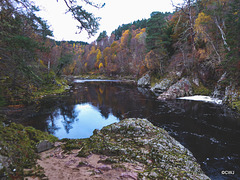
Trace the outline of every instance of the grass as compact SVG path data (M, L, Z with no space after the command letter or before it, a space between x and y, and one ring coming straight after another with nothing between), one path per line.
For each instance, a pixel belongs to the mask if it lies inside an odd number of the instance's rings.
M66 89L70 86L66 85L68 84L66 80L60 79L56 79L55 84L46 84L41 88L35 91L33 91L31 98L31 100L35 100L40 99L43 97L51 95L60 94L66 91Z
M199 86L198 86L193 83L192 82L193 91L195 95L207 95L205 96L211 95L211 93L212 91L206 87L200 82Z
M11 179L22 179L24 175L24 169L31 169L35 167L38 156L36 152L36 145L42 140L47 140L50 142L54 142L58 140L57 138L52 135L49 135L48 133L37 130L31 127L24 127L23 125L12 123L8 125L4 123L3 117L0 121L0 155L6 158L7 160L4 165L4 168L0 170L0 177L5 177Z

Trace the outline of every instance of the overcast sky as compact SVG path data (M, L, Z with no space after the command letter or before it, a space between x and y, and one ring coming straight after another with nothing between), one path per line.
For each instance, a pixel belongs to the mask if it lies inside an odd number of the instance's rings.
M98 0L97 2L106 3L106 5L101 9L91 8L87 9L97 16L102 18L100 21L100 27L98 33L93 37L89 39L87 33L76 34L77 30L76 26L77 22L73 19L70 13L65 14L67 8L63 0L45 0L33 0L35 4L39 6L41 10L38 15L48 22L51 27L50 29L53 30L54 39L59 40L70 40L91 42L94 41L103 30L106 30L108 35L120 25L125 24L132 22L136 20L146 19L150 17L151 12L155 11L166 12L171 12L175 9L172 6L171 0L109 0ZM174 0L174 4L180 1L178 0ZM96 2L96 0L92 1Z

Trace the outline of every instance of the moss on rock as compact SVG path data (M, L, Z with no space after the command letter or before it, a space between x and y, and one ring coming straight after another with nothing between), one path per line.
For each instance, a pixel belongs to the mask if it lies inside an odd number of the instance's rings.
M213 90L211 90L206 87L200 82L198 87L197 85L193 83L192 85L193 89L193 93L196 95L204 95L208 96L211 95L212 91Z
M6 177L16 179L21 179L24 175L24 169L28 169L34 167L38 156L36 152L36 145L42 140L47 140L51 142L54 142L58 140L57 138L44 132L35 129L31 127L25 127L19 124L11 123L9 126L0 121L0 156L3 158L0 158L0 164L2 164L1 172L0 177Z
M101 131L96 131L90 138L75 140L64 140L65 144L61 145L65 151L75 148L79 149L78 156L85 157L93 153L109 156L108 162L118 165L122 162L126 162L136 164L140 163L145 165L144 171L138 173L140 179L148 178L149 179L209 179L203 172L190 151L185 148L164 130L154 126L148 121L144 119L126 119L105 127Z

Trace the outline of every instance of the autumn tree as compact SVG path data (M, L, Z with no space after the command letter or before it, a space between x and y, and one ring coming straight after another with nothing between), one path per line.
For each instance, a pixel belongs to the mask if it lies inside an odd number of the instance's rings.
M131 23L125 24L123 24L113 31L111 34L114 34L115 38L114 36L114 40L118 40L122 37L122 33L127 30L130 29L128 30L132 29L133 26L135 30L136 29L139 29L146 28L147 24L147 19L141 19L143 20L138 20Z

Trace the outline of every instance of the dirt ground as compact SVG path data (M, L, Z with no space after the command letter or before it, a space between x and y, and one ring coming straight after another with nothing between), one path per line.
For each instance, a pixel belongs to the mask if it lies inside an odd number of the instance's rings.
M127 163L115 164L107 164L100 162L108 158L107 156L92 154L86 158L78 157L77 156L79 150L73 150L71 154L64 154L63 151L59 145L54 149L50 150L40 153L40 158L37 162L40 166L44 168L44 172L47 177L46 179L53 180L108 180L137 180L138 172L143 171L145 165L140 164L136 165L136 164ZM29 177L25 179L31 180L38 179L38 178Z

